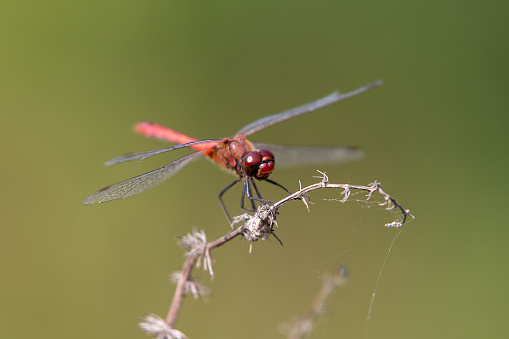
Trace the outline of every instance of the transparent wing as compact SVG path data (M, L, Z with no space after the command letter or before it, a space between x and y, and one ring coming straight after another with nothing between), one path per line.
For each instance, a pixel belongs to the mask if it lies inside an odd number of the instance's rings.
M313 165L336 164L358 160L364 157L364 151L359 148L351 146L292 146L251 142L258 149L265 148L274 153L275 159L275 168L292 168Z
M195 152L178 159L164 166L151 171L109 186L103 188L93 194L84 200L82 203L87 205L96 202L100 203L128 197L139 194L161 183L173 175L190 162L203 154L200 152Z
M310 112L351 97L358 95L383 84L382 79L374 82L347 93L342 93L334 92L320 99L283 112L267 116L257 120L245 126L237 132L236 136L246 136L264 128L294 117Z
M200 140L181 144L166 148L147 151L133 152L128 153L121 155L109 160L104 163L105 166L109 166L120 163L130 161L137 159L142 160L151 156L181 148L188 147L199 144L210 143L214 143L210 145L212 147L219 141L224 139L210 139L208 140Z

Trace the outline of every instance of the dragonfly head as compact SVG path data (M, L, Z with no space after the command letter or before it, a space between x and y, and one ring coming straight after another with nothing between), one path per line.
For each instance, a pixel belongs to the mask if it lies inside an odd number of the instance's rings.
M243 166L245 174L250 177L253 177L259 180L263 180L267 179L274 169L275 165L275 159L273 153L266 149L261 149L258 151L254 151L250 152L245 156Z

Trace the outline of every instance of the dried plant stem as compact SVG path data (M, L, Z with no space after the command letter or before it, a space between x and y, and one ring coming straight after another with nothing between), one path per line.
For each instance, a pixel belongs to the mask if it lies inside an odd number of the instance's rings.
M212 249L220 246L239 235L242 234L242 227L240 227L235 230L220 238L204 246L202 253L197 252L195 253L189 254L183 266L177 285L174 296L172 300L168 314L166 319L166 323L169 328L173 328L177 320L186 292L186 285L190 280L192 270L196 262L202 257L210 258L210 253ZM209 270L212 269L210 265ZM211 274L213 276L213 270Z
M333 276L325 275L322 279L322 284L320 289L317 293L308 311L303 315L299 317L295 317L291 322L280 324L280 332L286 335L287 339L300 339L310 334L318 317L325 313L327 305L336 288L346 285L348 278L348 270L344 267L340 267Z
M177 285L166 320L166 324L171 328L174 328L176 322L178 317L179 312L185 296L185 285L189 279L192 269L198 257L194 255L188 257L185 262L182 269L181 273L182 273Z
M323 188L342 188L344 197L339 201L343 203L347 201L351 194L351 190L356 190L367 191L366 201L370 200L374 192L378 192L384 197L385 201L381 206L386 205L386 210L391 210L395 208L399 209L403 215L402 221L396 221L384 225L387 227L395 227L399 228L403 226L407 220L408 216L415 218L410 212L411 211L405 209L392 197L382 190L380 182L376 181L367 186L363 185L339 184L330 183L327 175L323 172L318 171L321 175L322 181L318 183L305 187L294 193L275 203L272 207L276 210L280 208L283 205L292 200L303 198L306 205L307 206L306 194L311 191Z
M320 172L321 182L302 188L298 191L271 205L261 205L254 215L246 214L235 217L233 223L243 223L239 227L214 241L208 242L204 232L195 230L192 233L178 239L180 246L187 249L186 258L181 271L173 275L177 286L165 321L155 316L149 314L139 326L151 334L156 334L158 339L181 338L186 338L184 334L174 328L186 294L191 293L195 298L205 297L210 293L208 289L192 280L191 274L194 266L199 267L203 262L203 269L209 271L210 275L214 278L211 253L212 249L219 247L241 234L251 244L250 251L254 242L260 239L264 240L273 234L273 228L276 224L276 216L279 208L290 201L301 199L309 210L307 193L317 189L328 188L338 188L343 189L342 193L343 197L340 202L344 203L350 198L352 190L366 191L366 202L377 192L384 198L385 202L379 203L380 206L386 206L386 210L398 209L402 215L402 219L385 224L385 226L401 228L407 221L408 216L415 218L409 211L405 209L393 198L381 189L381 184L376 181L368 186L362 185L338 184L330 183L325 173ZM317 310L312 311L307 317L312 319L328 298L333 289L330 284L324 287L324 292L319 294L315 307Z

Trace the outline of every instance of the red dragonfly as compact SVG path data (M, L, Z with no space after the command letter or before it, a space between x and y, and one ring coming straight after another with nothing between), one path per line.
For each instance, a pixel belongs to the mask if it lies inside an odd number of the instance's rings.
M205 155L215 162L237 175L237 179L224 188L219 194L219 201L231 225L231 219L222 200L223 194L240 181L244 180L241 202L241 209L253 211L244 207L245 196L249 197L254 211L255 207L254 200L270 204L270 201L262 199L253 179L262 180L280 187L289 193L284 187L268 178L275 168L276 160L275 153L278 159L278 167L300 166L312 164L335 163L353 160L362 157L363 153L360 149L348 146L332 147L315 147L274 145L250 142L245 137L267 127L286 120L318 109L365 92L382 84L380 80L346 93L335 92L322 98L286 111L261 118L245 126L231 138L200 140L188 136L163 126L147 122L142 122L135 125L134 130L144 136L160 139L179 144L175 146L156 150L129 153L116 157L106 162L106 166L138 159L142 160L154 155L186 147L190 147L197 151L182 157L154 170L103 188L93 194L84 200L82 204L92 204L96 201L100 203L128 197L139 194L163 182L200 155ZM252 193L252 188L256 192L256 198Z

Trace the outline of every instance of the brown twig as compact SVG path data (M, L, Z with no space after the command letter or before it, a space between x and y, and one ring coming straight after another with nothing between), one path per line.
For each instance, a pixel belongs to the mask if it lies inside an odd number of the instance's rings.
M233 223L243 223L242 225L220 238L209 243L204 232L195 230L191 233L179 239L179 245L187 250L186 255L187 257L181 271L173 276L177 284L174 296L167 316L166 321L153 315L147 316L139 326L149 333L157 335L157 339L186 338L184 334L174 328L186 293L191 293L195 298L205 297L210 293L208 289L194 281L191 277L191 273L194 266L199 267L203 262L203 269L208 271L213 279L214 275L211 253L212 249L219 247L241 234L250 244L250 253L253 243L260 239L267 239L273 232L273 228L276 224L276 216L279 208L290 201L301 199L309 210L307 193L317 189L328 188L343 189L342 193L343 197L340 202L345 203L350 197L353 190L367 191L365 201L369 200L376 191L384 198L384 202L378 205L386 206L386 210L398 209L402 214L402 219L385 224L386 227L401 227L406 223L409 216L415 218L409 211L405 209L393 198L381 189L381 184L376 181L368 186L361 185L339 184L330 183L327 174L320 172L322 180L318 183L302 188L298 191L271 205L261 205L254 215L246 214L235 217Z
M184 297L189 290L203 291L206 290L190 279L192 269L197 261L203 260L204 269L208 269L212 277L214 276L212 266L210 253L212 249L220 246L239 235L242 233L242 226L224 236L210 243L206 243L206 239L200 236L205 234L202 232L200 233L195 230L191 236L189 234L180 241L182 247L187 247L192 246L190 251L186 255L188 256L179 275L175 294L173 299L166 319L166 323L169 328L174 328ZM198 296L204 297L207 293L195 293L195 298ZM197 242L196 238L202 240ZM204 246L200 246L200 241L202 245Z
M327 305L336 288L346 285L348 278L348 270L344 267L340 267L333 276L325 275L322 280L322 285L314 299L308 311L302 316L294 318L290 322L281 324L280 328L280 332L286 335L287 339L299 339L303 338L311 332L316 321L319 316L325 313Z

